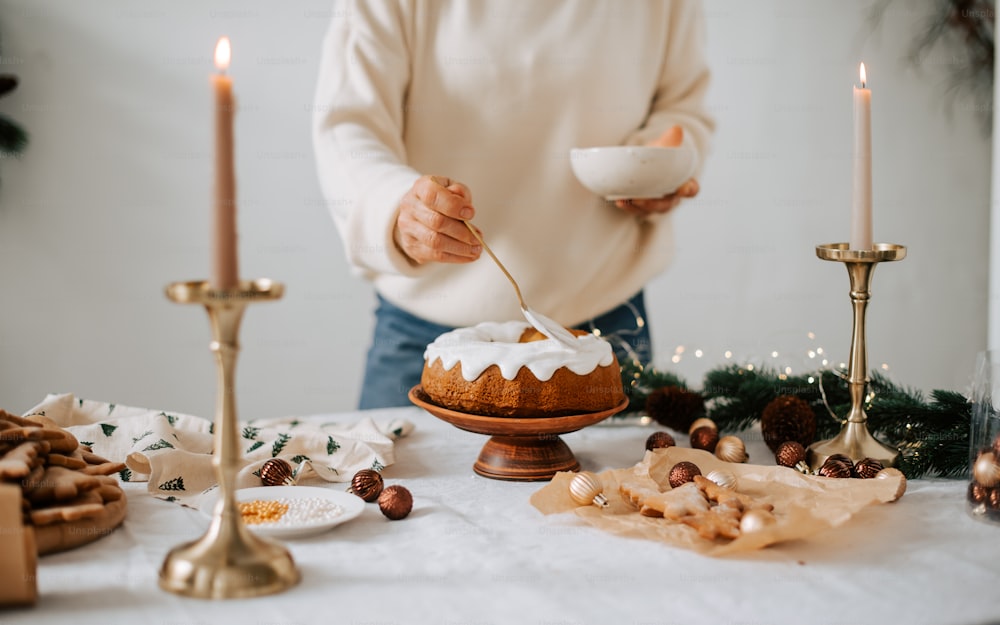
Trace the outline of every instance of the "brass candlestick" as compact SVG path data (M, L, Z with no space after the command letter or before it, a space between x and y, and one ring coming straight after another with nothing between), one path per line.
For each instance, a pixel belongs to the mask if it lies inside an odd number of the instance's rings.
M874 244L870 250L852 250L847 243L836 243L816 246L816 255L823 260L842 262L847 268L850 279L850 295L853 307L853 325L848 377L851 408L841 432L834 438L812 444L807 451L807 462L814 471L819 469L828 457L834 454L844 454L855 462L867 457L877 460L887 467L896 465L900 457L899 451L880 442L871 435L867 427L867 416L864 409L864 401L868 380L868 367L865 322L865 314L870 295L873 271L877 263L901 260L906 256L906 248L901 245L881 243Z
M242 281L233 289L213 289L205 282L183 282L170 284L166 290L167 297L177 303L202 304L208 312L212 335L210 346L216 357L218 381L213 463L219 483L219 494L209 529L200 539L177 546L169 552L161 568L159 582L161 588L185 596L216 599L253 597L280 592L296 584L301 579L290 554L283 546L254 535L244 525L235 496L234 481L239 468L241 453L235 403L235 364L239 349L238 334L244 310L249 303L278 300L283 294L283 285L266 280Z

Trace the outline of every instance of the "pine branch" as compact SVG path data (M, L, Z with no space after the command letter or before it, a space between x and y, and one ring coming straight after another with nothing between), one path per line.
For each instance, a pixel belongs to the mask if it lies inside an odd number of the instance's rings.
M836 415L846 412L838 409L850 402L846 384L837 376L829 372L787 376L767 368L749 370L736 364L707 372L703 394L710 401L709 415L723 430L739 431L749 428L758 421L765 407L779 395L794 395L808 403L816 415L819 436L831 435L840 430L840 421L829 414L832 410Z
M16 76L8 74L0 75L0 97L2 97L13 91L18 86L18 80Z
M994 51L995 39L994 26L995 0L931 0L919 27L919 32L912 38L907 55L910 64L917 69L929 59L934 50L940 47L947 52L951 61L943 78L946 82L945 91L952 102L963 94L975 97L974 108L980 118L983 130L988 134L992 121ZM895 0L877 0L868 14L872 32L881 28L885 15Z
M872 372L869 386L869 400L865 407L869 429L876 437L900 449L902 454L900 469L910 478L935 475L957 478L968 472L969 426L972 406L962 394L950 391L934 390L927 401L919 390L896 385L880 372ZM808 403L817 416L817 440L831 438L841 430L843 417L850 411L849 387L845 379L834 371L819 371L796 376L788 376L767 368L753 368L729 365L706 372L701 393L707 403L707 414L724 431L742 431L758 423L766 406L780 395L795 395ZM677 386L688 390L683 380L667 372L627 366L622 368L623 380L632 393L631 411L642 411L649 393L664 386Z
M5 116L0 115L0 150L7 153L18 154L26 147L28 140L28 135L20 126Z
M628 412L643 412L650 393L657 389L670 386L676 386L688 391L688 386L683 379L672 373L661 371L651 367L645 367L632 361L621 364L622 379L624 390L629 400Z

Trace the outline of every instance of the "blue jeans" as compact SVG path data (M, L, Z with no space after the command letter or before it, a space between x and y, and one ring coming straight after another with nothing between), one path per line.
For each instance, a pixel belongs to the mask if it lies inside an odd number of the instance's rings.
M359 408L368 409L411 405L407 397L409 390L419 383L423 366L423 356L426 346L442 334L455 329L423 320L401 309L378 296L378 302L373 340L368 352ZM604 314L580 324L577 328L588 331L599 330L600 334L611 343L619 361L636 360L644 364L651 362L652 352L648 320L646 316L643 293L641 291L624 304Z

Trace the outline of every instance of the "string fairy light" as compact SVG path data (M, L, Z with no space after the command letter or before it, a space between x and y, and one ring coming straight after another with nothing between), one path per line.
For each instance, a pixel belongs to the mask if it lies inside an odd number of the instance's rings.
M642 361L634 345L646 326L646 320L631 302L625 303L634 317L634 328L619 329L614 332L605 333L591 320L587 322L588 330L596 336L601 337L622 349L635 369L633 385L639 382L645 370ZM822 368L830 367L830 361L825 355L825 349L821 346L809 347L803 352L808 360L818 360ZM686 345L676 345L670 359L673 364L680 364L688 350ZM777 371L779 379L784 380L793 374L794 368L787 363ZM721 352L722 358L728 361L735 360L734 350L726 348ZM694 348L693 353L695 358L701 359L708 355L703 348ZM751 372L755 371L755 365L750 361L740 367L740 372L744 371ZM809 384L818 384L822 392L822 379L810 375L807 379ZM818 335L813 331L808 331L804 334L809 341L816 341ZM769 353L773 360L781 357L782 352L772 348ZM890 371L889 363L882 362L879 367L883 371ZM866 403L870 403L875 396L871 392L866 398ZM838 368L846 371L847 364L840 361ZM835 371L833 372L843 378L845 374Z

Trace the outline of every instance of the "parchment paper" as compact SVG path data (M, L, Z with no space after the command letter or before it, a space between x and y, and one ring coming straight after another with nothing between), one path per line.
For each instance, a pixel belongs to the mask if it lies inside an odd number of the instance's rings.
M866 506L893 501L904 479L900 476L887 479L839 479L805 475L787 467L725 463L706 451L671 447L647 452L643 460L633 468L610 470L599 474L610 507L602 508L595 505L579 506L569 496L569 484L575 474L566 472L557 474L550 483L534 494L530 501L543 515L573 511L588 524L615 534L659 541L712 556L717 556L752 551L783 541L807 538L826 529L843 524ZM633 505L622 498L618 488L623 480L635 481L664 491L670 489L666 476L675 463L686 460L695 463L705 475L714 470L727 470L737 476L737 491L774 506L775 524L755 532L745 533L733 540L708 540L700 537L695 529L680 522L640 515Z

